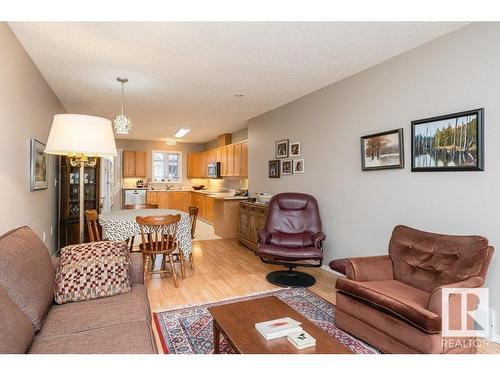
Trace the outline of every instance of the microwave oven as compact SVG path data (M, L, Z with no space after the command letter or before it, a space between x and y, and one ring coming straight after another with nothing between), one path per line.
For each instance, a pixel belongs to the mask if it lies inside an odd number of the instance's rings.
M221 177L220 172L220 162L214 162L212 163L208 163L207 172L208 177L211 178L219 178Z

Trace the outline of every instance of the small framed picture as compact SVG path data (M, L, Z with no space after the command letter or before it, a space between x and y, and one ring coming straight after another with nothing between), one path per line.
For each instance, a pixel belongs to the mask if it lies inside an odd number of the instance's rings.
M484 171L484 108L414 121L411 122L412 136L411 144L412 150L411 168L412 172L429 171Z
M30 142L30 190L33 191L47 189L48 187L48 155L44 153L45 145L37 140L32 138Z
M294 143L290 143L290 157L299 157L301 154L301 146L300 142L292 142Z
M391 130L361 137L361 167L363 171L379 170L397 168L404 168L403 128Z
M300 173L304 173L304 159L294 159L293 162L293 173L296 174Z
M293 173L293 161L290 159L286 159L288 160L282 160L281 163L281 174L284 175L292 175Z
M280 178L280 160L270 160L269 162L269 166L268 177L271 178Z
M289 141L288 139L284 139L282 140L276 141L275 150L275 155L276 159L281 158L288 158L289 154L288 152L289 148Z

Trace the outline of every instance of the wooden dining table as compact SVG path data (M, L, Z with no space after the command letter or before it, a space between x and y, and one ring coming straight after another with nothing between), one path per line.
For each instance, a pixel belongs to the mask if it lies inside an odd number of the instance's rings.
M152 216L181 215L181 219L177 229L177 240L180 249L183 253L185 259L188 259L192 251L191 226L191 220L188 212L170 209L134 209L130 210L117 210L99 214L99 223L102 227L104 237L112 241L126 241L133 236L140 236L141 232L140 226L136 221L136 216Z

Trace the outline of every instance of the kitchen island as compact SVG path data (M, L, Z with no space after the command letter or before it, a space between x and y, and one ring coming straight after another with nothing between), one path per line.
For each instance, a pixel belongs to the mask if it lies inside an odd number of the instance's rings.
M149 204L157 204L160 209L174 209L187 212L190 206L199 207L198 218L214 226L214 231L216 235L222 238L238 238L239 202L247 200L247 197L235 196L231 193L202 190L187 189L185 190L147 190L146 202Z

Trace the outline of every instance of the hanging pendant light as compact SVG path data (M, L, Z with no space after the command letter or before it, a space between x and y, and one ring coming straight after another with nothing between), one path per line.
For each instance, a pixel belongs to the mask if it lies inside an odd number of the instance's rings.
M132 121L129 117L124 115L124 83L128 82L127 78L117 77L117 81L121 82L122 86L121 109L121 114L114 117L113 124L113 129L116 134L129 134L132 128Z

